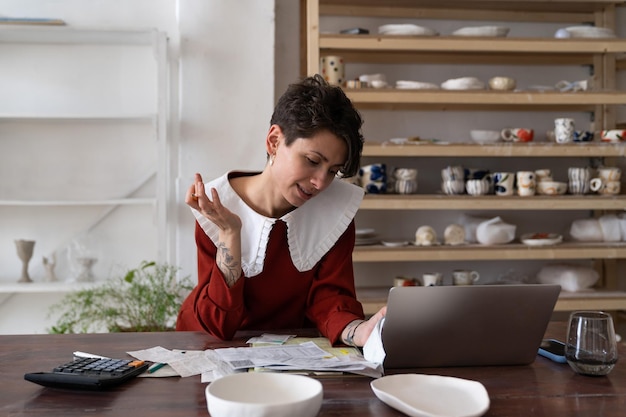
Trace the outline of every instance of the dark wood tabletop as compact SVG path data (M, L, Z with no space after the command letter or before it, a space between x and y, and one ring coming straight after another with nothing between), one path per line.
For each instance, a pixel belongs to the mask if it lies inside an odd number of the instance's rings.
M126 359L128 351L160 346L170 349L196 350L232 346L244 346L246 338L262 332L239 334L234 341L224 342L200 332L165 332L161 333L123 333L68 335L0 335L0 416L121 416L179 417L208 416L204 391L206 384L200 382L200 376L164 378L137 378L123 385L107 391L80 391L45 388L24 380L23 375L28 372L45 371L70 360L75 350ZM607 377L593 377L577 375L567 364L558 364L539 356L532 365L515 366L413 369L399 372L444 375L476 380L482 383L489 393L491 404L486 416L540 416L614 417L626 415L626 345L620 343L620 359L612 372ZM319 416L366 416L387 417L404 415L377 399L370 388L371 377L347 375L334 377L320 378L324 388L324 400ZM565 326L560 322L550 324L546 336L564 340ZM313 334L299 333L304 337Z

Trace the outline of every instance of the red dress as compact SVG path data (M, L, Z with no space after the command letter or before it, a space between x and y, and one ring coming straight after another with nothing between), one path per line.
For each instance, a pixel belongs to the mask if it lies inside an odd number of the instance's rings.
M228 288L221 272L215 261L216 246L197 222L195 234L198 251L198 284L182 305L176 325L177 330L202 330L225 340L231 339L236 331L241 329L262 330L293 329L314 326L333 343L338 342L346 325L353 320L364 318L362 305L356 300L352 259L352 253L355 241L355 226L352 220L335 243L311 269L300 272L292 262L287 235L287 223L277 219L269 233L262 272L250 277L242 276L232 288Z

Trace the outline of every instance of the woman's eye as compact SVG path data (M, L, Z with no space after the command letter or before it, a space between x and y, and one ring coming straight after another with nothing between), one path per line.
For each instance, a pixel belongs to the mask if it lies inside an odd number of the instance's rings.
M320 162L311 159L307 157L308 158L306 158L308 162L312 165L318 165L319 163Z

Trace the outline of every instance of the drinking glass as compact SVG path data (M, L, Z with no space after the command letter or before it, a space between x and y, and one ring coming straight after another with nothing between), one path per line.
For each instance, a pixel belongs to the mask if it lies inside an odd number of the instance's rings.
M607 313L596 311L577 311L570 314L565 351L565 355L568 363L573 370L579 374L597 376L607 375L613 368L618 358L616 338L612 317Z

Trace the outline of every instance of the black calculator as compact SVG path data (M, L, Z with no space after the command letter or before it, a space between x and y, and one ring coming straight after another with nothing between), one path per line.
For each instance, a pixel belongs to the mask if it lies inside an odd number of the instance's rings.
M56 367L51 372L44 372L26 373L23 379L48 387L59 388L82 389L94 389L92 390L104 389L119 385L131 379L144 372L149 367L149 363L142 361L121 359L99 358L78 358L72 361Z

